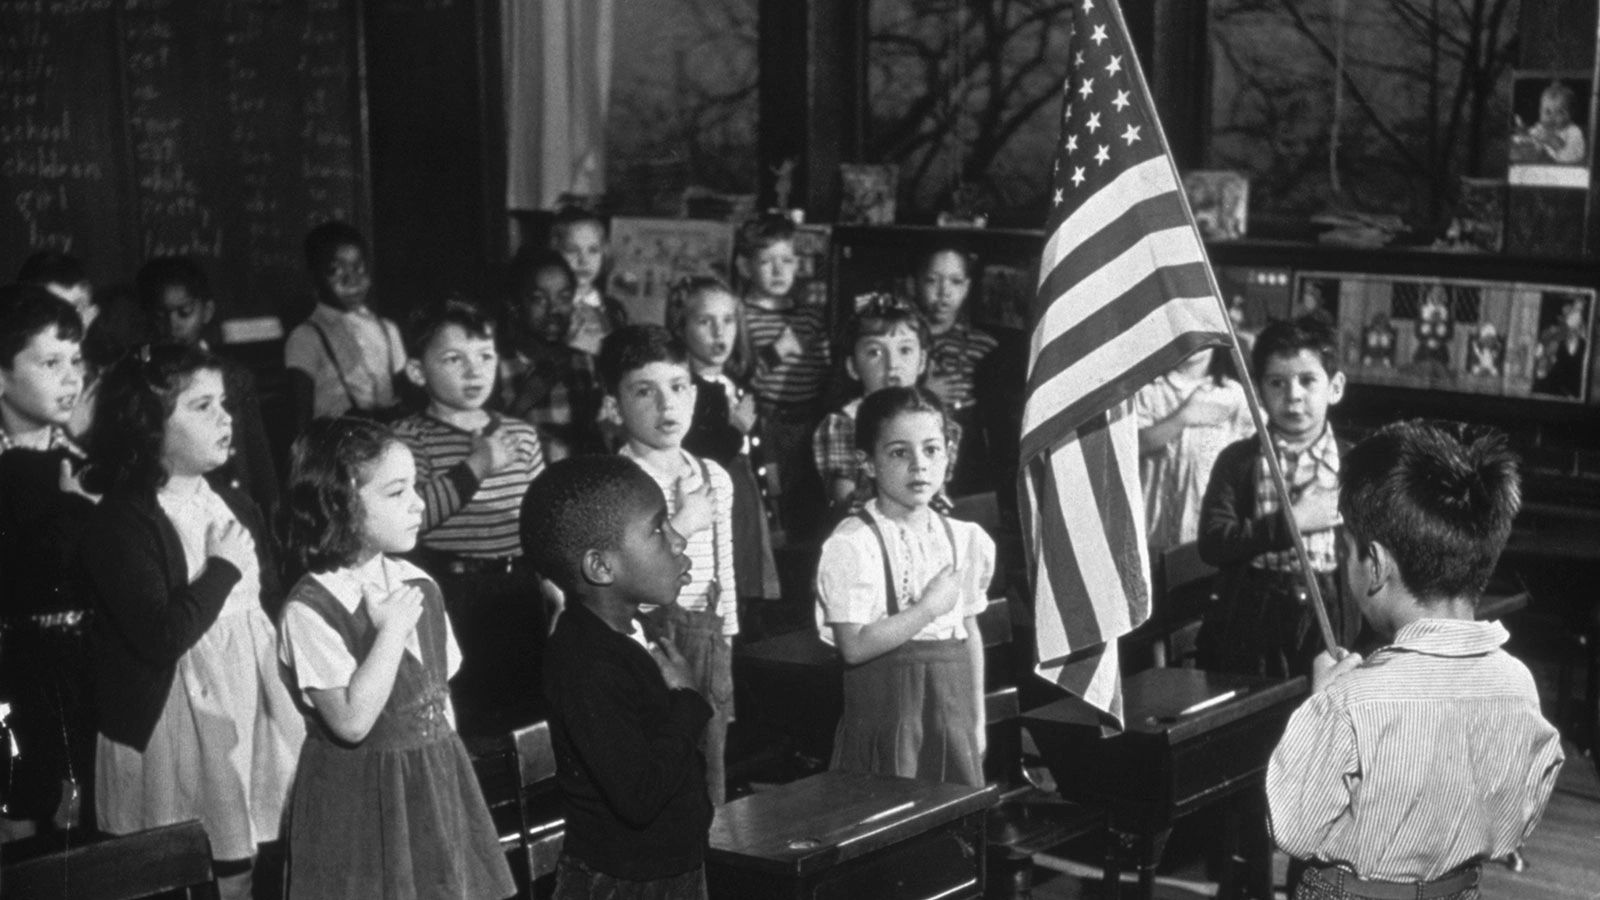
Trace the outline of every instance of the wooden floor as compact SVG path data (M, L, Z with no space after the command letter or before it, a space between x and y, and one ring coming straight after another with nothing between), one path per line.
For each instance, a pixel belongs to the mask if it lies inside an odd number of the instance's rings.
M1501 865L1486 866L1482 889L1484 900L1595 900L1600 897L1600 779L1593 759L1579 753L1569 744L1566 749L1568 758L1544 816L1524 849L1527 868L1518 874ZM1084 900L1101 897L1094 854L1068 850L1045 865L1035 865L1033 900ZM1198 858L1167 860L1155 894L1163 900L1182 900L1215 895L1216 883L1205 880L1203 862ZM1275 867L1281 884L1284 859ZM1170 849L1182 853L1181 845Z

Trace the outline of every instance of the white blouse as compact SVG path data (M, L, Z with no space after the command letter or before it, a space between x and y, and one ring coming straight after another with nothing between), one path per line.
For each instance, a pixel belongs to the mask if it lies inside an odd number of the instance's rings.
M865 509L881 530L895 584L895 595L901 610L918 602L934 575L950 564L957 575L960 600L952 610L940 616L913 637L918 640L966 639L965 617L978 615L987 607L987 589L995 571L995 544L988 534L977 524L948 518L949 535L937 513L922 517L916 525L882 516L874 502ZM882 549L871 528L856 516L845 518L823 545L816 581L817 602L816 621L821 638L833 645L832 623L870 624L888 616Z

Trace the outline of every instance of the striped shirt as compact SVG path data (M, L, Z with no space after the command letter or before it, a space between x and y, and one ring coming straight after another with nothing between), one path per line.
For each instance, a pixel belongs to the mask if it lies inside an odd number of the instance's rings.
M732 636L738 633L737 598L734 566L733 501L733 483L726 470L716 462L680 450L681 458L677 471L663 473L641 460L624 444L618 454L632 459L658 484L665 498L669 517L677 514L677 484L679 476L683 476L683 490L690 492L698 490L704 482L704 472L710 476L714 524L691 535L683 535L686 542L685 552L691 561L690 581L680 589L677 602L684 610L699 611L706 609L713 584L719 592L717 610L723 617L723 634Z
M1536 688L1528 668L1500 648L1509 635L1499 623L1424 618L1401 628L1392 643L1309 699L1294 714L1269 764L1266 783L1273 834L1279 846L1294 857L1348 866L1361 878L1400 882L1431 880L1470 860L1505 856L1525 842L1543 812L1563 759L1558 732L1542 717Z
M426 505L419 545L431 550L471 557L520 557L519 507L531 481L544 469L544 460L536 430L525 422L491 413L501 428L526 439L536 450L529 462L517 462L479 482L465 463L472 450L473 434L446 423L424 412L408 416L393 427L397 436L414 453L417 471L417 488Z
M780 405L798 405L812 402L819 396L826 380L830 363L830 349L823 309L815 306L792 306L785 310L767 309L747 302L744 309L746 334L758 361L750 381L758 399ZM788 362L775 362L773 346L786 327L790 328L804 349L799 357Z
M976 366L999 344L994 337L965 323L956 323L942 334L934 336L928 354L928 377L946 379L949 386L947 405L954 409L961 409L971 405L976 401L974 382Z

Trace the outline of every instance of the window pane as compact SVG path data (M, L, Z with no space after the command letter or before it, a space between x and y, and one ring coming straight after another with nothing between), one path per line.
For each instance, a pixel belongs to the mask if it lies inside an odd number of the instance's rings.
M757 115L756 0L624 0L617 5L612 97L607 126L608 196L618 214L678 215L683 190L693 184L724 193L754 193L756 183Z
M1339 201L1366 211L1398 213L1424 236L1438 233L1452 206L1460 176L1504 177L1511 74L1520 0L1388 0L1374 3L1363 0L1211 0L1210 53L1212 76L1212 112L1208 166L1242 171L1250 177L1251 233L1284 229ZM1334 61L1343 58L1343 84L1336 99ZM1329 162L1338 120L1336 164Z

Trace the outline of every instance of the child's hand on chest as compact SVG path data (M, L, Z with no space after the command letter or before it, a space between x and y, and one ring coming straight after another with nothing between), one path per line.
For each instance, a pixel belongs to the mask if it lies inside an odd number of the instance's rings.
M673 528L686 538L711 526L715 513L710 482L692 469L679 472L674 483L674 507L676 511L672 517Z

